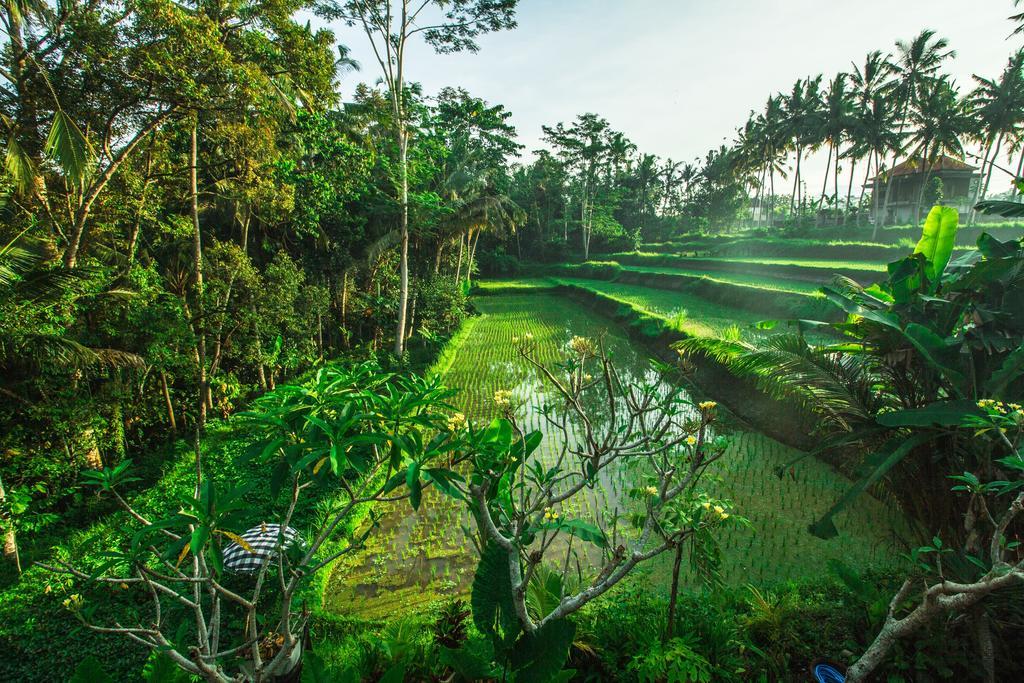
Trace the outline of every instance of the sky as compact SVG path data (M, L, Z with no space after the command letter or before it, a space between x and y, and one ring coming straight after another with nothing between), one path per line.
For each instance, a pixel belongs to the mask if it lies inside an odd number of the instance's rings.
M872 49L893 50L896 39L910 39L926 27L949 39L958 56L946 68L964 90L973 87L972 74L997 77L1012 51L1024 44L1020 37L1006 40L1013 26L1006 19L1014 10L1012 0L521 0L515 30L482 36L478 54L435 55L422 41L410 47L407 57L408 80L421 82L428 95L456 84L489 102L505 104L528 152L541 146L541 126L570 120L582 112L597 112L635 143L640 151L687 162L732 139L752 109L760 110L769 95L788 90L798 77L848 71ZM363 70L344 79L341 90L348 96L357 82L376 80L379 69L362 30L331 24L339 42L348 46ZM825 158L809 161L809 175L821 174Z

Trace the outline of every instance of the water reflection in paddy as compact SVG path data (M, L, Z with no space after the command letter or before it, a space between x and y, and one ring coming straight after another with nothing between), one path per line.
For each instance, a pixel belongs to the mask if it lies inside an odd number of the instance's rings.
M867 498L837 519L841 536L825 542L808 535L805 526L839 496L849 484L821 462L805 461L780 480L772 471L796 455L792 450L757 434L739 434L723 460L711 469L713 495L733 500L755 528L730 530L722 536L725 578L735 582L764 582L823 572L826 559L836 557L855 565L887 560L891 555L891 531L897 517L878 502ZM546 436L535 456L554 463L563 444L543 421L542 406L558 404L534 367L519 356L514 340L532 334L536 358L550 368L560 361L572 336L602 337L624 381L656 378L645 354L603 318L595 316L574 301L547 294L481 296L476 303L485 316L474 323L445 376L446 384L461 390L456 402L471 421L485 424L500 413L493 400L495 390L511 390L525 429L540 429ZM325 593L325 606L335 611L380 615L469 589L477 559L466 533L474 533L472 520L462 505L430 489L426 493L419 511L413 513L404 502L385 512L366 549L335 566ZM577 509L563 509L560 514L606 523L630 503L623 493L630 485L630 473L620 467L602 472L600 484L579 500ZM664 584L666 562L656 562L651 566L653 586ZM599 418L608 408L595 404L591 413Z

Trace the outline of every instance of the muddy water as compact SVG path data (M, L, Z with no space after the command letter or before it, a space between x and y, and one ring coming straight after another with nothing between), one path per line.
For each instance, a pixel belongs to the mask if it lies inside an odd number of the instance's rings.
M772 473L798 453L758 434L738 434L722 462L714 468L708 483L713 495L731 500L754 527L731 529L721 535L724 575L728 581L763 583L823 572L827 559L840 559L855 566L888 561L892 554L892 529L899 526L898 516L868 498L838 519L841 536L828 542L812 538L806 531L807 524L834 501L849 484L822 463L804 461L781 480ZM532 333L536 358L549 367L562 359L572 336L601 337L625 381L653 378L647 357L611 324L571 300L543 293L479 297L476 304L483 314L466 337L444 381L461 391L456 401L471 421L485 424L500 413L493 400L495 390L511 390L525 429L540 429L546 436L536 456L551 464L558 457L562 444L545 422L541 406L556 402L542 383L539 371L519 356L514 340ZM417 513L404 502L386 511L363 551L336 565L325 589L325 607L340 613L386 616L435 599L469 590L477 558L469 539L475 526L462 505L429 489ZM611 529L611 517L627 513L631 501L623 493L634 484L629 471L617 469L602 474L601 484L559 513L565 518L581 518ZM666 562L658 560L646 568L654 588L666 583ZM584 573L599 559L594 553L580 552L578 541L573 560Z

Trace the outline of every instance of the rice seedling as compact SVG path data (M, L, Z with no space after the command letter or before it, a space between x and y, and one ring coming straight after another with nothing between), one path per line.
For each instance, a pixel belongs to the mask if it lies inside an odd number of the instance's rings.
M752 529L731 529L720 541L732 551L724 553L723 577L730 582L770 583L818 573L826 560L842 558L847 564L862 566L893 561L892 532L901 526L900 516L869 497L842 515L839 538L824 542L805 532L808 524L846 489L848 482L821 461L805 461L778 478L774 471L793 459L796 452L766 437L745 432L736 438L727 457L715 466L711 495L730 500L752 523ZM459 406L470 420L487 421L499 413L494 400L496 390L509 390L527 428L545 430L544 403L548 400L534 369L516 354L515 343L529 334L543 363L555 363L572 336L602 337L621 369L639 375L650 371L646 356L610 323L566 297L536 291L528 297L499 293L476 300L482 315L453 342L454 348L436 368L449 385L460 389ZM327 609L376 616L387 614L401 600L407 606L428 603L443 594L468 590L477 558L463 530L474 528L465 510L432 491L426 492L420 514L409 516L403 507L379 520L382 533L373 534L368 547L334 572L324 599ZM607 524L610 511L627 512L623 492L632 485L628 469L604 474L592 495L566 506L560 513ZM708 305L688 300L685 309L677 306L674 313L683 325L702 315ZM648 575L654 589L665 588L669 571L667 563L658 563ZM561 444L546 436L538 457L553 458ZM641 296L612 283L601 283L627 296ZM647 290L646 295L654 297L670 293ZM736 318L726 315L721 324Z

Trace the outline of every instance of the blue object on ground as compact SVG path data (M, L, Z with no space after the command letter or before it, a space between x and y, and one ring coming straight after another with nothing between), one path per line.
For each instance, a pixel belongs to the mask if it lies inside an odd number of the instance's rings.
M822 663L814 666L813 671L818 683L845 683L845 676L836 668L830 664Z

